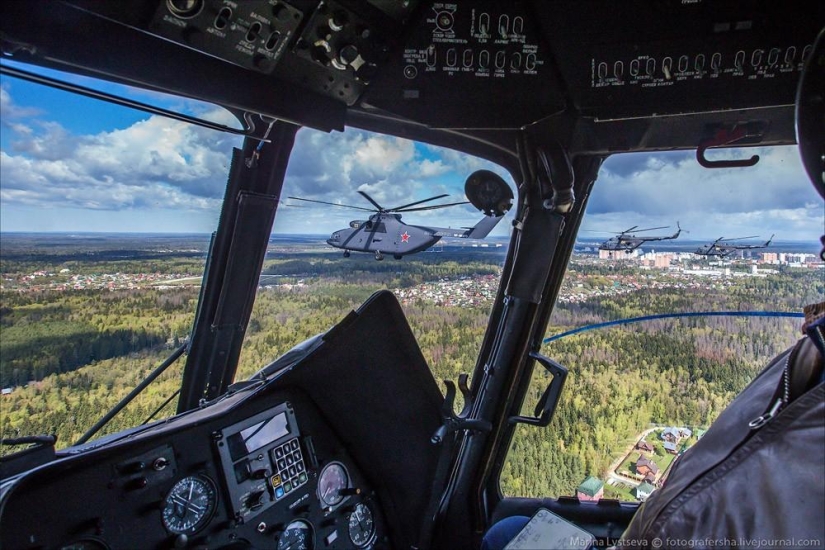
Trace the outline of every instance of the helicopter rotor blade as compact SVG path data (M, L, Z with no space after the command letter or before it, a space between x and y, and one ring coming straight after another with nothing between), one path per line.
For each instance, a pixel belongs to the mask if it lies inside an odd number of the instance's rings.
M397 209L390 210L389 212L404 212L402 213L419 211L432 210L459 205L465 204L469 204L469 201L465 201L461 202L451 203L415 208L409 208L401 210Z
M750 236L734 238L719 239L722 241L728 241L741 240L754 238L758 238L758 236L754 235L756 236Z
M643 232L661 229L666 229L670 227L671 226L659 226L661 227L656 227L641 229L636 229L635 232Z
M448 194L442 194L437 196L431 197L427 199L421 200L415 202L400 206L392 208L387 210L389 212L396 212L405 211L409 207L413 206L434 200L449 196Z
M362 210L372 212L375 211L372 209L356 206L340 204L324 201L309 199L302 198L290 196L289 199L322 204L335 206L354 209Z
M377 210L382 212L386 211L383 207L370 197L366 192L358 190L359 195L360 194L376 207Z
M639 226L635 226L629 229L623 230L587 230L583 229L579 230L579 233L585 232L606 234L616 236L620 236L629 234L634 228Z

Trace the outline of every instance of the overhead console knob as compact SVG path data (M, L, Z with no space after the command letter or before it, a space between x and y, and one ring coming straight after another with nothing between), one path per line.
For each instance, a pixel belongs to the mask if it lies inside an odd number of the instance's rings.
M448 31L452 29L454 22L454 17L452 12L448 11L443 11L436 14L436 25L439 31Z
M339 50L338 55L340 61L345 64L350 65L356 61L359 56L359 52L356 46L352 45L346 45Z
M203 0L167 0L167 6L170 12L176 16L182 18L188 18L193 17L199 13L203 7Z
M347 13L341 10L338 10L329 18L328 22L330 29L336 32L341 31L344 27L348 21Z
M327 79L321 84L323 93L331 95L340 100L350 101L359 94L362 86L369 82L375 75L378 64L388 60L390 48L380 31L385 31L380 24L365 19L338 0L323 0L311 17L293 51L297 55L335 71L327 75Z
M329 53L331 49L329 45L326 41L321 40L314 44L311 50L311 56L313 60L325 66L329 64L330 58Z

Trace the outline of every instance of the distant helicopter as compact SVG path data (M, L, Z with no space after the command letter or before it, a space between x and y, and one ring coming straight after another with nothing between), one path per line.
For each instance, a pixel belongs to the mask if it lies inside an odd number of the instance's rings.
M729 244L729 242L759 237L757 236L751 236L736 238L720 238L712 243L703 246L696 250L694 254L705 256L712 256L725 257L738 250L746 250L766 248L771 244L774 234L763 244Z
M678 231L671 236L640 237L630 233L635 230L635 233L667 228L667 226L642 229L635 229L639 226L634 226L624 231L604 242L599 246L599 250L619 251L623 250L627 253L631 253L644 243L656 241L671 240L678 238L682 231L678 221L677 224Z
M484 239L512 206L513 194L506 182L495 173L480 169L469 176L465 184L465 193L470 201L424 206L418 205L449 196L444 194L392 208L385 208L363 191L357 191L376 208L374 209L295 197L289 199L375 212L366 220L352 220L349 227L335 231L326 242L332 247L343 249L343 257L349 257L352 251L373 253L376 260L381 261L385 254L391 254L396 259L428 249L444 237L475 239ZM474 227L457 229L410 225L401 221L401 213L439 209L464 204L469 202L486 214Z

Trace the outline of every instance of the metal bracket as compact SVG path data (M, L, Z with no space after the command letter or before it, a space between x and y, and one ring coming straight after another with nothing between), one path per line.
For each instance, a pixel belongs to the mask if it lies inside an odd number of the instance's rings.
M437 445L442 443L448 434L461 430L481 432L488 432L492 430L492 424L485 420L464 418L455 414L453 407L456 394L456 384L449 380L443 380L446 387L446 393L442 408L442 418L444 422L431 437L431 443ZM469 396L469 390L466 385L466 374L464 380L458 379L466 401ZM464 411L468 410L466 403Z
M761 132L754 128L749 124L744 125L738 125L729 130L725 128L721 128L717 130L713 137L700 141L696 154L697 160L702 167L709 168L749 167L757 164L760 159L759 155L754 155L749 159L723 160L710 160L705 157L705 153L708 148L729 146L748 138L762 136Z
M531 352L528 356L543 366L553 377L544 393L537 403L534 412L535 417L521 416L519 415L508 418L508 422L512 424L521 423L542 427L546 427L552 419L568 373L567 369L558 363L536 352Z
M542 205L545 209L561 213L567 213L573 208L575 201L573 190L574 179L574 172L568 155L558 142L553 142L544 147L537 148L536 152L538 164L537 174L541 189L541 193L544 198Z

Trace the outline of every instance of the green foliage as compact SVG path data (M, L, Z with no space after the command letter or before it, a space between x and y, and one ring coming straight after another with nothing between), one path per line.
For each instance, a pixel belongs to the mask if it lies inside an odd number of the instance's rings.
M500 480L505 495L548 496L571 494L588 474L604 479L616 460L624 460L639 434L653 424L707 426L771 357L796 339L796 324L787 320L701 318L661 321L585 333L546 345L544 352L569 367L570 376L552 425L543 430L519 426ZM191 330L198 290L184 287L55 292L1 292L0 299L0 373L4 384L16 385L11 395L0 397L2 437L56 432L59 447L71 444L168 354ZM378 289L410 286L443 278L498 273L501 256L467 253L459 258L423 254L402 260L403 264L356 257L337 262L330 254L270 254L263 269L278 285L260 289L242 351L237 378L246 378L298 343L331 327ZM822 295L822 283L811 271L788 270L764 279L737 279L728 287L641 290L556 306L547 334L595 322L649 313L706 309L796 309ZM449 307L419 299L403 307L436 380L456 379L459 373L473 371L487 324L489 303L486 307ZM106 434L141 423L177 390L184 361L180 361L107 426ZM577 266L570 272L581 284L600 289L614 288L614 273L599 266ZM523 411L532 411L548 380L536 369ZM3 272L9 274L24 263L27 269L44 269L44 259L23 259L4 260ZM162 273L191 272L186 265L166 265L162 259L152 268ZM627 488L605 486L606 497L633 498ZM81 262L83 270L124 268L108 259L94 266ZM657 464L669 456L652 434ZM173 398L159 416L173 415L176 403Z
M529 497L571 495L589 471L605 480L615 460L624 458L641 433L651 425L708 426L737 394L774 356L792 344L797 337L797 322L779 319L745 319L724 317L660 320L584 333L550 343L542 351L568 367L570 371L564 394L551 424L545 431L519 426L500 481L504 494ZM759 284L753 296L742 286L733 292L683 289L635 292L558 308L552 319L564 318L570 325L553 325L550 335L575 326L603 321L625 314L633 316L658 312L704 309L736 309L735 302L746 302L756 309L766 309L752 304L765 288ZM790 296L775 293L767 303L787 309L795 302L811 298L807 292L798 292L798 284L810 275L806 273L786 278L773 289L789 291ZM532 389L522 408L531 411L543 388L541 372L534 371ZM664 470L673 459L652 436L647 439L654 444L657 464Z
M120 291L92 290L69 292L3 292L0 296L0 383L3 387L23 385L31 381L41 380L50 374L67 372L94 362L154 348L167 342L172 344L185 338L191 326L197 293L195 289L145 289Z
M49 374L70 371L95 361L123 355L159 344L162 340L161 336L148 334L145 330L107 330L99 332L89 324L61 320L57 321L44 321L26 325L20 324L4 328L0 342L0 355L2 362L0 373L0 384L4 387L22 385L33 380L41 380Z
M97 362L71 372L51 375L42 380L17 388L10 394L2 398L2 438L36 434L56 434L58 439L56 447L61 448L71 445L108 410L120 400L168 355L168 351L160 350L153 352L144 352ZM183 363L179 362L161 376L103 430L100 435L116 432L142 423L169 397L178 389ZM172 400L160 416L165 417L174 413L176 401ZM2 447L4 453L11 452L12 448Z

